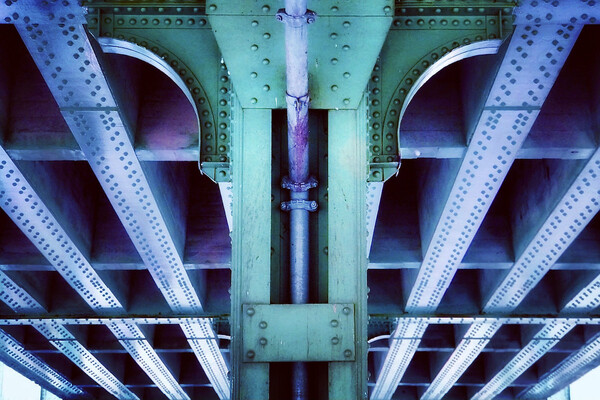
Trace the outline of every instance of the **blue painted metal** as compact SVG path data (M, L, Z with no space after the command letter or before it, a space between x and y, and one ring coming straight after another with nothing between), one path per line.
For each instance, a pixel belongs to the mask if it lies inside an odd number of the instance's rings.
M30 21L17 27L57 102L65 119L143 260L171 308L178 313L202 312L200 300L185 269L181 258L182 236L185 232L172 215L161 212L167 208L166 199L156 194L150 182L154 179L154 187L164 184L161 171L148 165L143 167L136 156L133 141L134 136L111 90L86 31L82 25L72 24L64 36L61 27L49 25L41 20L43 28L35 35L29 34L35 21ZM229 389L227 375L228 368L215 341L206 341L211 357L204 357L198 351L199 361L205 370L213 370L208 375L220 398L229 398ZM188 325L182 325L183 332L189 335L193 332ZM187 336L193 344L195 336ZM210 365L203 364L208 360L215 363ZM63 62L74 58L76 62ZM85 86L89 91L79 89ZM208 336L216 337L214 332Z
M44 362L29 352L18 342L4 331L0 329L0 361L11 367L20 373L34 381L58 394L65 399L79 398L85 395L84 391L71 383L63 376L50 367Z
M547 374L536 384L519 394L517 398L524 399L545 399L562 389L593 368L597 366L600 360L600 335L597 335L589 341L583 346L560 363Z
M63 326L57 323L40 323L33 326L48 339L52 345L58 349L74 363L111 394L119 399L126 400L139 400L138 396L133 393L122 383L103 365Z
M532 238L517 259L514 265L493 293L483 308L483 313L492 313L507 314L514 310L531 290L542 278L600 209L600 204L597 199L597 189L600 185L600 149L586 164ZM567 333L576 325L572 323L550 323L543 327L535 338L516 355L502 371L480 391L476 398L486 398L497 394L556 344ZM476 347L465 353L465 346L472 346L472 341L463 339L427 392L428 398L435 398L446 393L475 359L484 347L489 343L489 339L480 341ZM563 312L574 313L591 310L599 301L593 297L597 290L593 284L581 292L564 307ZM575 221L568 226L558 223L563 220ZM548 339L551 331L554 339L538 341L537 338ZM452 378L446 377L450 368L453 372ZM501 328L499 322L494 332Z
M423 262L407 300L406 311L410 313L432 313L441 300L503 181L538 114L540 109L573 45L581 27L573 27L569 35L563 35L564 31L551 25L535 27L545 36L557 37L555 42L537 41L531 33L532 26L517 26L472 133L468 138L469 146L449 193L444 193L445 187L434 179L430 179L424 192L424 199L448 198L438 217L435 209L430 210L428 216L436 223L422 230L427 248ZM448 391L487 343L485 340L471 340L472 334L485 330L491 337L501 324L491 326L474 324L467 337L458 347L424 394L423 399L432 399L441 397ZM390 399L404 373L387 373L390 367L405 370L418 345L413 342L407 350L414 352L408 356L403 354L404 363L396 360L398 352L396 348L403 342L392 341L389 352L373 392L372 399ZM541 60L547 60L543 66L529 64L525 61L529 56ZM427 324L421 323L416 331L423 334ZM400 326L396 329L408 329Z

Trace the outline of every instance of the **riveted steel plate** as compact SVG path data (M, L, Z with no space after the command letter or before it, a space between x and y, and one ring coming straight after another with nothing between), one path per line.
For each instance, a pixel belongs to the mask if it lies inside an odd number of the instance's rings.
M278 362L301 361L355 361L355 344L354 304L325 304L261 305L245 304L243 308L243 358L245 362Z

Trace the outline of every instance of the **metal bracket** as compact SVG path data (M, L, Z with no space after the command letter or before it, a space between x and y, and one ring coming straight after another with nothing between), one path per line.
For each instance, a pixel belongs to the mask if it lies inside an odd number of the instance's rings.
M318 182L316 178L310 177L307 182L293 182L287 176L282 179L281 187L295 192L305 192L309 190L318 186Z
M316 22L317 14L311 10L307 10L305 14L301 16L296 16L287 14L285 8L280 8L276 14L276 18L277 20L290 25L294 27L299 27L305 24L310 24Z
M290 211L296 209L302 209L311 212L317 211L318 206L316 201L305 200L299 199L295 199L288 201L281 203L281 209L284 211Z
M278 362L301 361L355 361L355 343L354 304L288 304L284 305L244 304L243 309L242 334L244 362Z

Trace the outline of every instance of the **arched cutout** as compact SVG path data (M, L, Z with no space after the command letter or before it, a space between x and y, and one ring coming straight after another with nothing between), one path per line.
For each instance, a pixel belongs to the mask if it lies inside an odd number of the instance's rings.
M135 58L151 65L161 71L175 83L181 90L191 104L198 120L198 128L200 131L200 116L192 94L184 81L168 63L158 55L147 49L134 43L110 37L99 37L98 42L105 53L129 56Z
M503 40L496 39L490 40L481 41L465 45L452 50L443 56L423 72L417 79L407 93L401 109L399 113L398 124L398 145L400 149L400 129L403 116L410 103L418 91L436 74L445 68L459 61L476 56L497 54Z

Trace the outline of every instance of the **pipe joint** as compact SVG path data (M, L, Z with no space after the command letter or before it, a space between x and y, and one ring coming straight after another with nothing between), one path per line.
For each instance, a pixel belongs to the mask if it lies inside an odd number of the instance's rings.
M318 186L318 182L316 178L310 177L307 182L294 182L287 176L282 179L281 187L290 190L294 192L306 192L309 190Z
M276 18L277 20L293 27L300 27L316 22L317 15L314 11L310 10L306 10L306 13L303 15L289 15L284 8L278 10L276 14Z
M292 95L287 92L286 93L286 101L288 105L292 105L296 112L300 112L303 108L308 110L310 100L309 95L308 93L305 94L301 96L296 96Z
M305 200L301 199L296 199L281 203L281 207L282 211L289 211L297 209L305 210L306 211L313 212L317 210L318 206L316 201Z

